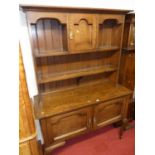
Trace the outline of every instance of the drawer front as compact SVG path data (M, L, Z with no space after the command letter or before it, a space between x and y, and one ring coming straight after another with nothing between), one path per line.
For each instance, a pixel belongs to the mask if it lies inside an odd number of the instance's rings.
M94 128L99 128L103 126L107 125L120 120L122 118L122 114L123 106L124 99L119 99L115 100L107 102L101 103L95 106L94 112L93 125Z
M85 108L83 109L82 109L64 114L63 114L53 117L44 120L47 122L42 121L44 122L40 123L42 124L43 133L46 146L54 142L68 139L75 136L86 132L90 129L92 125L91 118L91 108Z

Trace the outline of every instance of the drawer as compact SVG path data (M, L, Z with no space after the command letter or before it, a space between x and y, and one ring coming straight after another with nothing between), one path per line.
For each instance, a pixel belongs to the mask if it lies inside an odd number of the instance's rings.
M92 109L90 108L84 108L82 109L67 113L58 115L53 117L48 118L41 121L41 124L44 137L45 145L47 146L54 142L65 140L80 134L87 132L92 126L91 118Z
M94 110L93 127L95 128L99 128L106 125L119 121L122 117L122 116L123 105L124 99L120 98L122 99L118 99L107 102L101 103L95 106Z

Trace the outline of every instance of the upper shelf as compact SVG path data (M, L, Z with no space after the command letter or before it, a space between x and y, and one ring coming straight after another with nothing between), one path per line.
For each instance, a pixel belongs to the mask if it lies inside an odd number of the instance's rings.
M80 51L73 52L63 51L51 51L43 53L37 53L39 52L35 53L35 55L34 56L38 58L41 57L57 56L63 55L78 54L82 53L97 52L101 52L112 51L116 51L120 49L119 47L115 46L103 46L97 49L92 50Z
M107 72L116 71L117 69L117 68L111 65L107 65L103 66L99 66L86 68L83 69L70 71L66 72L56 73L52 75L47 74L45 75L46 74L42 75L42 73L38 79L38 82L39 84L51 82L62 80L66 80L67 79L79 77L91 75Z

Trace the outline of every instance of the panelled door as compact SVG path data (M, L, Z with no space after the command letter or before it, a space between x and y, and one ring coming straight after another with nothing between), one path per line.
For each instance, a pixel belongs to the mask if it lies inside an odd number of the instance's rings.
M102 103L101 103L95 106L94 112L93 125L94 129L100 128L101 127L112 123L118 121L122 119L123 107L123 105L124 99L118 99L110 101Z
M83 14L73 13L69 15L69 41L70 47L69 47L71 52L81 51L82 52L84 50L90 50L95 49L96 41L96 15L92 14Z
M90 108L85 108L78 110L60 115L49 118L41 121L41 123L43 126L45 122L46 126L46 128L43 132L45 143L46 147L47 146L51 143L56 142L60 140L65 140L80 134L87 132L91 129L92 125L91 118L92 120L92 109Z

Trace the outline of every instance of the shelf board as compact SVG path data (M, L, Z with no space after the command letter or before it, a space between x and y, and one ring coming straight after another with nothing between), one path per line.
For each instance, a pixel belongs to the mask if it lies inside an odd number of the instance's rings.
M91 75L107 72L116 71L117 69L117 68L111 65L106 65L104 66L99 66L86 68L78 70L68 71L60 73L56 73L52 75L48 74L44 75L41 75L38 79L38 83L41 84L51 82L62 80L66 80L67 79L79 77Z
M73 88L60 91L41 94L40 95L35 102L35 115L37 119L41 119L47 117L52 116L66 112L67 112L92 105L107 101L113 99L119 98L124 96L131 95L132 92L128 89L120 85L117 85L107 80L103 80L98 82L84 85L80 85Z
M134 51L135 49L135 47L127 47L122 49L125 51Z
M120 49L120 48L116 46L103 46L97 49L88 50L82 51L71 52L67 51L50 51L43 53L39 53L37 52L33 55L37 58L42 57L57 56L66 55L78 54L83 53L96 52L100 52L115 51Z
M35 53L35 57L39 57L37 58L42 57L56 56L64 55L68 55L68 51L50 51L52 52L48 51L50 52L40 53Z

